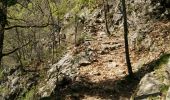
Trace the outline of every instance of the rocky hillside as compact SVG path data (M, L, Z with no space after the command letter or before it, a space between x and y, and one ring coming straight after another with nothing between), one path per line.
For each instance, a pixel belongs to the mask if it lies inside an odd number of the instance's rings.
M77 15L85 20L84 24L79 26L82 35L79 41L79 45L76 47L70 44L67 48L66 52L56 64L49 64L45 70L41 69L37 71L33 71L16 66L16 67L9 69L7 68L0 72L0 97L3 100L131 100L169 100L170 98L170 57L170 26L169 15L170 17L169 7L170 3L169 0L129 0L126 2L127 6L129 33L129 40L131 61L133 70L135 77L134 79L129 78L128 75L125 59L124 40L122 13L119 0L108 0L109 12L109 29L112 36L108 36L105 30L105 22L103 6L100 4L91 10L85 7L83 7ZM73 35L74 31L72 23L67 20L73 16L71 12L68 12L65 16L65 25L71 25L62 30L63 33L67 34L67 41L71 40L74 36ZM1 74L5 75L5 78L1 78ZM167 1L166 2L162 4L163 1Z

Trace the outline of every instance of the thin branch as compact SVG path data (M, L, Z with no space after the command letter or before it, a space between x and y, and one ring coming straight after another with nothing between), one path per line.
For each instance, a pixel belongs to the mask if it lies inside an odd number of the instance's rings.
M7 53L3 53L2 56L7 56L21 49L31 43L31 41L29 41L29 42L25 44L20 47L14 49L14 50Z
M27 23L27 21L23 19L20 19L9 17L7 19L18 21L21 21Z
M26 7L22 4L19 2L17 2L18 4L29 11L34 13L32 9L31 11L28 7Z
M29 25L31 26L27 25L29 26L20 25L16 25L5 28L5 30L9 30L15 28L43 28L51 25L55 25L53 24L45 24L43 25Z

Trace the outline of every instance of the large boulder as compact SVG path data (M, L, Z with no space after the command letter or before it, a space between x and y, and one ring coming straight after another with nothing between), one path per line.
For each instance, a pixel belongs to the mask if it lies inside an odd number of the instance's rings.
M142 100L147 98L151 96L160 95L161 90L161 86L163 85L159 80L154 77L154 73L152 73L145 75L144 78L143 77L139 84L139 87L136 94L136 99L138 100Z
M170 85L170 81L169 83L170 77L169 70L170 62L169 58L166 58L168 62L164 63L164 66L158 66L157 65L158 69L152 72L145 75L141 80L135 93L135 100L149 100L149 98L154 97L159 98L155 100L161 100L159 99L164 98L165 100L165 96L163 95L166 95L166 100L169 100L170 95L169 92L168 88ZM166 92L167 94L165 94Z
M76 75L77 69L76 69L77 67L75 63L74 65L73 59L74 61L72 54L70 53L66 53L68 54L65 54L63 58L57 63L52 65L48 72L47 73L48 78L46 80L42 86L41 85L38 91L38 93L42 99L43 98L50 97L53 92L54 92L56 87L57 87L57 83L58 84L64 80L66 76L72 79L74 79L74 78Z
M9 68L5 68L3 72L6 77L4 77L4 81L2 82L0 82L0 99L3 100L13 100L14 98L19 99L22 97L25 97L25 93L26 95L28 91L35 85L36 85L39 78L39 77L38 73L29 72L25 73L26 71L21 68L21 66L15 66L17 67ZM5 73L8 72L10 73Z

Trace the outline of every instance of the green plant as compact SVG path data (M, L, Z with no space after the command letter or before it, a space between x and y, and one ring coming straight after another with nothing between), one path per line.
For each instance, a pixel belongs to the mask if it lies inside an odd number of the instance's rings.
M77 41L76 45L80 45L80 44L84 43L85 39L85 38L86 37L80 36Z
M155 65L155 69L159 69L163 64L167 64L170 58L170 54L165 54L161 55L159 59L158 59L154 65Z
M31 87L31 91L30 89L26 94L25 97L22 97L21 100L35 100L35 98L36 88L34 86L32 89Z
M2 93L6 94L10 91L8 87L4 86L0 86L0 95Z
M3 68L0 67L0 80L2 80L4 75L3 74Z
M161 93L166 93L168 91L169 87L168 85L162 85L160 89Z

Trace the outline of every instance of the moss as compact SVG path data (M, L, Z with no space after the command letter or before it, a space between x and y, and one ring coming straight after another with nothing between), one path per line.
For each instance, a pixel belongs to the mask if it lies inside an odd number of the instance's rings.
M93 40L95 38L93 38L89 35L86 33L81 33L81 35L77 37L77 41L76 45L78 46L85 42L87 40Z
M35 100L35 98L36 88L34 87L26 93L24 97L20 97L22 98L19 100Z
M160 100L160 97L151 96L147 99L150 100Z
M0 80L2 80L4 76L3 71L3 70L0 66Z
M0 94L3 94L1 93L6 94L10 91L8 87L4 86L0 86Z
M135 11L135 7L129 4L128 7L127 13L130 14L134 11Z
M160 69L161 66L168 63L168 62L170 58L170 54L165 54L161 55L161 57L156 61L155 66L155 70L158 69Z
M168 91L169 87L168 85L162 85L160 90L162 94L163 92L163 94L166 93Z

